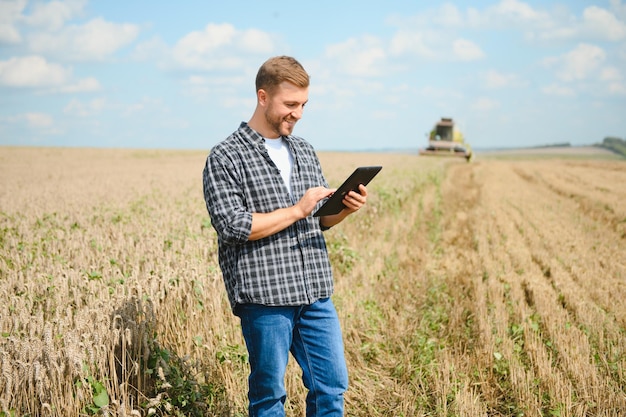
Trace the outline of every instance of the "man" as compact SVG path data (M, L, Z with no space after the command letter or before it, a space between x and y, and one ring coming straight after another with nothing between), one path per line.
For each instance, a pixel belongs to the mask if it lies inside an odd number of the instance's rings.
M303 371L303 382L308 390L306 401L307 416L343 416L343 397L348 381L341 331L336 311L330 298L333 291L333 276L322 231L335 225L366 204L367 190L362 184L358 193L353 191L344 197L345 209L336 215L321 217L312 216L313 211L323 199L330 196L334 190L329 189L314 149L308 142L291 134L308 100L309 76L299 62L291 57L281 56L268 59L259 69L256 79L257 106L248 123L242 122L238 130L213 148L208 156L203 173L204 195L211 221L218 235L220 265L233 312L240 318L243 336L249 353L250 373L248 380L249 415L257 417L268 416L283 416L286 397L284 377L290 351Z

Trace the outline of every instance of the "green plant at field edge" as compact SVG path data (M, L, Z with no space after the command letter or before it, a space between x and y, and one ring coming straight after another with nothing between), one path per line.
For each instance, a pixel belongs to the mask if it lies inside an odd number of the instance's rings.
M181 358L173 352L158 345L154 338L144 373L151 378L154 383L153 397L142 405L148 410L148 415L152 415L158 412L162 415L181 417L198 417L207 415L211 410L224 396L224 389L216 386L206 381L205 374L201 370L202 365L198 362L193 363L187 358Z
M87 405L83 408L83 412L89 415L95 415L101 413L109 406L110 400L107 390L104 384L91 375L89 375L83 380L78 380L74 383L77 389L82 388L85 384L91 387L92 396L92 403ZM86 370L86 365L82 367Z

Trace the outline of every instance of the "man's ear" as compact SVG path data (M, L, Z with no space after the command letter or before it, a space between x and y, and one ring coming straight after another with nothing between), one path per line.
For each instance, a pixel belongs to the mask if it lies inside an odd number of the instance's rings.
M265 105L266 105L268 98L267 92L263 89L259 89L257 92L257 99L259 103L260 104L264 106Z

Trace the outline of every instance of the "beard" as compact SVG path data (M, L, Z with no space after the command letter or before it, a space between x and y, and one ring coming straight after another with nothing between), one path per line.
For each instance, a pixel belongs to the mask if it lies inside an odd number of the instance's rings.
M280 136L287 136L291 134L295 126L297 120L290 120L289 116L285 117L275 114L272 110L272 106L269 106L265 113L265 118L268 125L274 132Z

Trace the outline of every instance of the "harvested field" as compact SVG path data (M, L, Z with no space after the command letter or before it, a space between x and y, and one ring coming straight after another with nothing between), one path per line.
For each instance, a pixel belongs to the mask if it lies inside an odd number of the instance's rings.
M557 155L478 156L474 162L388 153L319 153L328 179L335 186L357 165L381 164L385 167L369 187L368 207L326 233L336 277L335 301L342 321L351 382L346 398L347 416L621 416L626 408L626 161L578 153L575 157ZM215 232L211 229L202 194L201 173L207 152L0 147L0 416L183 415L245 416L247 357L236 318L230 312L217 264ZM289 363L287 415L303 416L304 394L297 366Z

